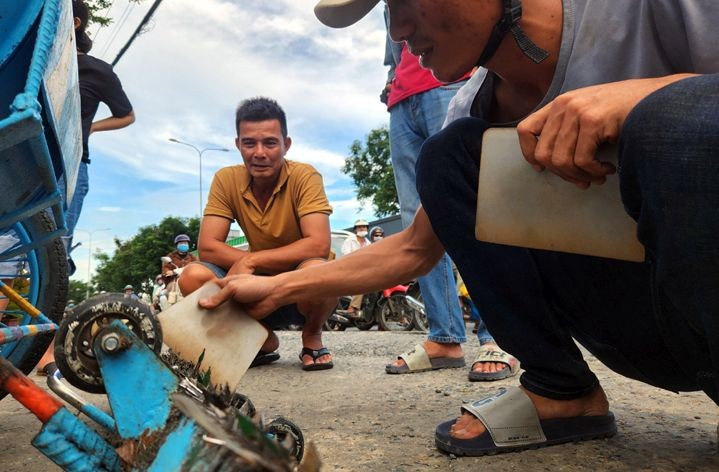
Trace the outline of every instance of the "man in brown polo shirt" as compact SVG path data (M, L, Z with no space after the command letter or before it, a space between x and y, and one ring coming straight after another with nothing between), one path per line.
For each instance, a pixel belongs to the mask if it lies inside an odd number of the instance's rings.
M201 262L191 264L184 269L180 279L182 294L188 294L210 280L236 274L250 274L271 275L324 263L330 254L330 235L329 216L332 210L324 191L321 175L310 165L284 159L293 141L288 137L285 113L274 100L260 97L242 101L236 112L237 145L245 164L221 168L214 177L201 225L198 246ZM302 336L303 348L300 354L304 370L321 370L333 367L331 355L321 342L322 326L337 303L335 298L314 300L282 307L262 320L270 330L270 335L252 365L259 365L277 360L279 341L272 329L304 321ZM237 221L248 240L250 250L241 250L225 244L232 221Z

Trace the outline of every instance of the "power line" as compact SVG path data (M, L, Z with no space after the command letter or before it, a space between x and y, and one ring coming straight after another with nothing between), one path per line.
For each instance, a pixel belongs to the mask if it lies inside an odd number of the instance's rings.
M128 3L125 8L113 31L113 33L110 38L106 43L101 56L105 56L109 50L110 46L115 40L129 17L131 10L135 7L136 3Z
M161 4L162 0L155 0L155 1L148 11L127 42L122 48L112 63L112 67L116 65L127 50L131 45L135 39L141 32L144 26L149 22L153 15L155 11Z
M102 18L103 17L107 18L109 15L109 13L114 5L115 1L115 0L110 1L110 5L106 8L102 14ZM99 33L101 31L102 25L102 24L98 22L97 28L91 37L94 41L96 41Z

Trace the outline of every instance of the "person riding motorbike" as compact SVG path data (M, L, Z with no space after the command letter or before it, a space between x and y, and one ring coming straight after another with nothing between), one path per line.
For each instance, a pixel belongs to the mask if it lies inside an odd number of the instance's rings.
M189 252L191 240L187 234L178 234L173 241L177 249L166 256L170 261L163 259L162 274L167 293L168 303L173 304L180 300L181 296L177 282L179 275L184 267L193 262L198 261L197 257Z
M152 292L152 306L155 312L159 312L167 308L167 299L165 287L162 274L158 274L155 278L155 281Z

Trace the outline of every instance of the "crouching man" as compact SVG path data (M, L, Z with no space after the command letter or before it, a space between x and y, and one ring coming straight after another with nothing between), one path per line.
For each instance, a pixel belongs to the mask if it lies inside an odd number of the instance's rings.
M198 245L200 261L187 266L181 275L179 283L183 295L193 292L208 281L240 274L272 275L325 263L330 253L330 236L329 219L332 209L325 194L321 175L310 165L284 159L292 141L288 135L285 113L274 100L261 97L242 101L236 112L236 145L242 156L244 164L222 168L216 173L211 187L200 230ZM333 368L332 358L321 338L322 327L338 300L332 297L318 298L281 307L260 319L270 331L270 335L253 362L253 366L268 363L278 359L279 340L272 330L292 324L304 324L302 335L303 348L300 355L304 370L320 370ZM225 243L232 221L237 221L248 240L250 249L244 250L231 247Z

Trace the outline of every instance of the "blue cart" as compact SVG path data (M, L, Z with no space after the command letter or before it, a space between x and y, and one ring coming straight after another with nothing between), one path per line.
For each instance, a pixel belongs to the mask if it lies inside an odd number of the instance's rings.
M0 354L25 373L30 372L52 339L46 332L55 330L54 322L61 317L66 303L68 283L66 252L60 237L65 231L64 203L67 195L72 195L81 155L80 105L71 2L62 0L0 0L0 291ZM16 298L9 303L7 298Z

